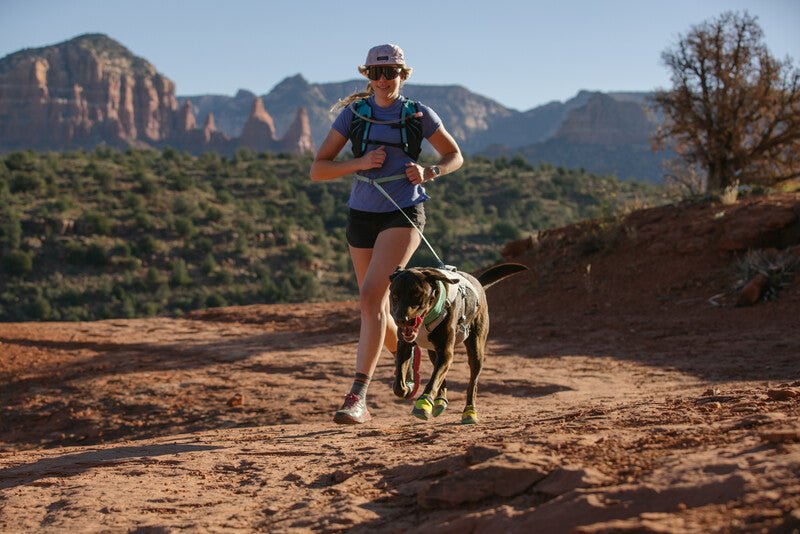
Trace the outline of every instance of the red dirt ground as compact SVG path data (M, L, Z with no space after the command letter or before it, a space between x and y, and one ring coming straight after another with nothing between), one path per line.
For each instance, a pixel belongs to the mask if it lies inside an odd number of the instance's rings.
M731 206L709 203L659 207L601 223L588 223L542 233L537 242L512 259L531 268L488 290L492 322L487 363L479 387L477 427L459 425L468 372L462 348L449 375L451 409L427 423L410 417L411 405L391 394L392 361L384 355L369 393L374 422L358 427L339 427L330 421L351 379L358 327L356 302L210 309L181 319L114 320L89 323L0 323L0 531L103 531L168 532L180 530L242 531L535 532L795 532L800 528L800 288L797 276L784 278L786 286L752 306L735 307L742 282L731 267L747 250L762 249L771 258L790 258L800 242L800 194L748 197Z

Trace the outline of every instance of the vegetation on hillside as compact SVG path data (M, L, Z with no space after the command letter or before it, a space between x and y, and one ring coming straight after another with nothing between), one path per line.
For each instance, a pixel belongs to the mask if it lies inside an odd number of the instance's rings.
M350 179L314 184L308 177L311 158L239 151L229 159L210 153L196 158L172 149L119 151L103 147L90 152L49 153L15 152L0 159L0 320L93 320L107 318L181 314L189 310L233 304L315 301L355 298L357 291L347 252L345 229ZM469 159L462 170L429 186L426 235L444 261L470 271L498 261L501 245L526 234L586 219L612 215L635 201L639 206L663 202L666 193L659 187L545 165L533 168L520 157L492 159ZM411 264L434 264L430 253L420 248Z

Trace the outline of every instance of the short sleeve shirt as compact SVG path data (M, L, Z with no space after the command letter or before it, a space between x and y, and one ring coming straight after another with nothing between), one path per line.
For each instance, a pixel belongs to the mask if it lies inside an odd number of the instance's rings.
M356 210L374 212L389 212L397 209L374 185L354 179L348 206ZM400 148L392 146L384 146L386 158L382 167L357 172L359 175L372 179L404 174L408 162L415 161ZM429 198L422 186L413 184L407 180L399 179L382 184L383 188L402 209L423 202ZM401 143L401 130L391 125L371 124L369 136L371 140L395 143ZM373 110L373 120L386 121L399 119L402 107L402 97L386 108L379 107L375 102L373 95L367 99ZM422 114L423 137L427 139L438 130L442 123L435 111L422 103L418 103L418 107ZM332 128L345 137L349 137L350 126L354 115L350 107L345 107L334 121ZM383 145L368 144L366 151L372 151Z

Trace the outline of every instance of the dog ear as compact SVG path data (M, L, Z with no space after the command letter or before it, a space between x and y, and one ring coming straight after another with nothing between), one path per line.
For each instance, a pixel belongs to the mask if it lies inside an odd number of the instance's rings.
M398 265L394 272L389 276L389 278L390 282L394 280L403 270L401 266Z
M445 273L440 270L436 269L425 269L424 272L426 280L430 282L441 281L445 283L455 284L459 283L459 279L455 278L449 278Z

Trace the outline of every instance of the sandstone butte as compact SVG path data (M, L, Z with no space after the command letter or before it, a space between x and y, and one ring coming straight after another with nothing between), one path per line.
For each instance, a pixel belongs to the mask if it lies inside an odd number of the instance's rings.
M261 151L303 153L314 149L307 112L299 107L295 120L282 138L277 138L274 124L260 97L255 98L250 118L241 137L230 137L215 130L213 116L207 116L202 128L198 128L189 102L179 109L174 83L143 58L137 57L119 43L102 34L85 34L63 43L34 49L25 49L0 59L0 150L90 148L102 143L122 148L130 146L173 147L195 153L211 149L230 154L242 146Z

